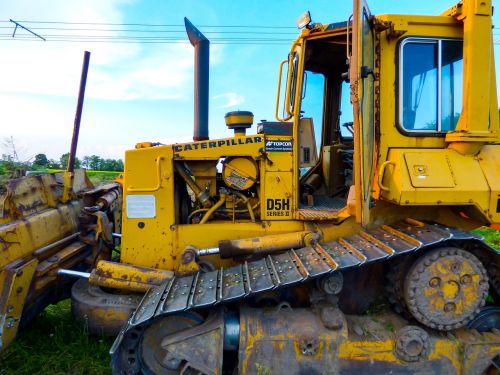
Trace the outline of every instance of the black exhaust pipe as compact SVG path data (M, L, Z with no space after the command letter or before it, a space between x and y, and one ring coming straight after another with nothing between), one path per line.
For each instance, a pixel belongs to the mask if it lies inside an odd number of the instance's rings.
M195 47L194 90L194 128L193 141L209 140L208 121L209 109L208 105L209 93L209 61L210 41L186 18L184 18L186 30L190 43Z

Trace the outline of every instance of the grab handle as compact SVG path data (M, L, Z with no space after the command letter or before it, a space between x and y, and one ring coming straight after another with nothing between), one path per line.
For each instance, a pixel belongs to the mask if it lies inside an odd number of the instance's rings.
M383 185L383 178L385 170L388 165L392 165L395 166L396 164L395 162L391 161L386 161L382 163L379 170L378 179L378 184L381 190L385 191L389 191L391 190L387 187Z

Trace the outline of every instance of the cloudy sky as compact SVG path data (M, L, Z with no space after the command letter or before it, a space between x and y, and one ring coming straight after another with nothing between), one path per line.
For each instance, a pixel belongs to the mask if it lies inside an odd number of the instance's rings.
M56 159L69 148L84 50L91 53L78 156L97 154L104 157L121 158L125 150L142 141L155 141L170 143L190 140L192 136L193 106L193 49L182 32L183 17L187 17L211 40L210 95L210 134L211 138L231 135L225 128L223 116L226 112L239 109L253 111L256 122L262 119L273 120L277 75L279 62L287 56L290 44L296 34L295 19L306 10L310 10L314 21L325 23L346 20L351 12L351 0L300 1L296 0L253 1L219 0L150 1L142 0L18 0L14 1L0 0L0 42L0 140L13 136L22 159L27 160L37 153L44 153ZM374 0L369 4L373 14L406 13L437 14L452 5L450 1L419 2L412 0ZM27 31L17 30L15 39L9 38L14 29L9 19L15 20L46 37L47 41L27 41ZM159 36L172 38L167 43L149 43ZM495 38L500 40L500 34L495 29ZM497 11L494 19L500 24ZM136 36L146 37L137 42ZM148 26L144 25L175 25L171 26Z

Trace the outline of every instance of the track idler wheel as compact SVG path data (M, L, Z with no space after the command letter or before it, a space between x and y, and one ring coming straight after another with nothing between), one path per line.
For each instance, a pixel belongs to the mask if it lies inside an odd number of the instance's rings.
M484 305L488 290L488 279L485 268L476 256L464 250L452 247L447 247L434 250L416 260L409 270L404 283L404 298L409 311L416 320L429 327L442 331L446 331L462 327L472 320Z
M147 328L137 327L127 332L119 351L113 355L112 362L112 373L115 375L154 374L175 375L181 373L183 363L180 359L170 353L162 347L162 341L166 337L178 334L202 323L203 319L200 315L194 312L186 312L175 315L156 319Z

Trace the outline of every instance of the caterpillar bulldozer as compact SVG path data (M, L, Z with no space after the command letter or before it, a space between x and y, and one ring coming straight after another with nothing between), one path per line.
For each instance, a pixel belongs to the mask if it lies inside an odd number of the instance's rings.
M74 317L86 321L91 331L118 335L110 351L113 374L374 374L497 374L500 367L500 254L469 230L485 225L498 228L500 221L500 136L492 32L492 5L490 0L463 0L437 16L395 15L372 16L364 0L353 0L353 14L347 21L327 24L313 23L308 11L296 21L301 30L280 68L274 121L262 121L251 135L246 133L253 123L252 112L236 111L225 115L226 126L234 131L234 137L211 140L208 135L208 70L209 42L186 18L187 35L195 48L195 121L193 142L168 145L145 141L125 153L125 170L121 181L93 188L84 172L69 166L66 172L10 180L0 201L0 348L6 348L21 327L45 306L71 294Z

